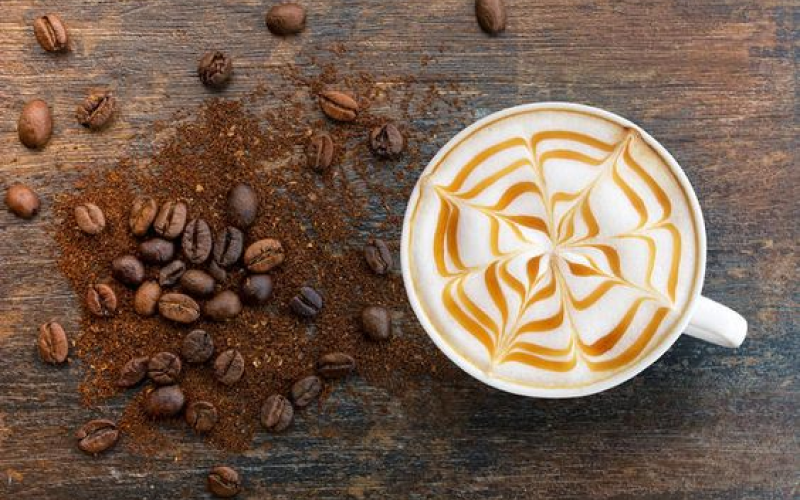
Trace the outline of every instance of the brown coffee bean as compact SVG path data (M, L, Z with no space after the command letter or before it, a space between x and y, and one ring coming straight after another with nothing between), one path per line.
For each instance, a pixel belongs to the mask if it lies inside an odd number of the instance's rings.
M214 495L221 498L228 498L236 496L241 491L241 482L238 473L232 468L224 466L217 466L212 469L209 474L207 484L208 490Z
M61 19L56 14L48 14L35 19L33 24L35 37L40 46L47 52L58 52L68 50L69 41L67 28Z
M202 264L208 259L211 254L213 246L213 237L211 229L206 221L202 219L193 219L185 227L182 238L182 250L184 255L189 262L196 265Z
M159 312L163 317L176 322L186 324L192 323L198 320L200 316L200 305L190 297L186 295L177 293L168 293L161 296L158 303Z
M62 326L58 322L51 321L40 326L37 346L40 356L44 362L51 364L57 364L66 361L68 354L69 346L66 334Z
M249 185L239 183L229 191L227 198L227 205L228 217L232 225L239 228L245 229L254 223L258 213L259 203L257 193Z
M225 290L216 295L205 304L204 309L204 314L210 319L216 321L224 321L235 317L242 311L242 304L238 295L234 292L229 290Z
M212 403L205 401L196 401L189 404L186 408L185 417L187 423L195 433L202 434L210 432L218 421L218 412Z
M128 388L133 387L140 383L147 375L149 361L149 357L136 357L129 360L121 369L119 377L116 382L117 387Z
M373 340L386 340L391 337L392 329L390 312L386 308L379 306L370 306L363 309L361 317L363 330L368 337Z
M327 171L332 166L335 153L335 146L330 135L326 133L316 133L309 141L306 151L308 166L314 170L321 172Z
M393 263L392 255L386 243L382 240L373 238L369 240L364 249L365 258L369 266L376 274L383 275L387 273L391 270Z
M241 284L240 291L243 299L246 303L258 305L266 303L271 296L273 289L273 281L269 275L263 274L248 275Z
M80 230L87 234L92 235L98 234L104 230L106 223L105 217L103 212L97 205L87 202L76 206L74 210L74 216Z
M201 59L198 66L198 75L202 83L212 88L219 89L225 86L229 81L233 71L232 59L219 50L205 53Z
M214 352L214 345L213 340L209 334L202 330L194 330L184 337L181 348L181 353L184 359L190 363L204 363L212 357Z
M221 353L216 359L214 363L214 372L217 380L227 386L231 386L240 380L244 373L245 363L244 358L238 350L230 349Z
M157 311L158 303L162 293L162 289L158 283L154 281L147 281L140 286L137 290L134 297L134 311L141 316L149 317L155 315Z
M351 122L355 120L359 110L359 106L355 99L347 93L336 91L322 91L319 96L319 104L325 115L334 120L344 122Z
M186 270L186 264L179 260L174 260L159 271L159 284L163 287L173 286L180 280Z
M26 219L30 219L38 213L41 205L39 197L32 189L21 183L14 183L6 190L5 203L9 210L17 216Z
M267 272L281 264L284 260L285 256L281 242L275 239L268 238L257 241L249 246L244 254L244 264L250 272L257 273L263 273Z
M148 263L157 265L166 263L171 261L175 253L175 247L173 242L159 238L153 238L142 242L139 246L139 253L143 261Z
M504 31L506 27L506 12L504 0L476 0L475 5L475 12L478 23L485 33L492 35L496 35Z
M116 99L111 91L97 91L89 94L77 109L76 114L76 118L80 124L92 130L100 130L110 123L116 109L117 103Z
M405 140L403 135L395 125L391 123L387 123L380 126L373 128L370 134L370 148L378 157L388 158L399 155L403 151L405 144Z
M181 289L190 295L197 297L208 297L214 293L215 285L214 278L202 270L193 269L185 272L180 279L180 283Z
M51 111L46 102L39 99L35 99L25 104L18 120L18 133L20 141L27 147L33 149L43 148L47 143L52 135L53 123Z
M176 416L182 410L185 403L185 397L181 389L178 385L168 385L159 387L153 390L146 395L144 403L144 409L147 414L155 418Z
M320 393L322 389L322 382L320 378L316 376L308 376L294 383L291 389L291 397L294 403L294 405L300 408L304 407L311 403Z
M86 303L89 311L94 315L100 317L107 317L112 315L116 312L117 306L117 298L113 289L107 284L91 284L87 291Z
M350 374L355 368L355 361L353 357L347 354L339 352L335 352L322 355L317 362L317 372L323 377L327 379L335 379L342 378Z
M282 36L291 35L299 33L305 29L306 15L305 9L301 6L295 3L287 3L273 6L266 14L265 22L270 32L276 35Z
M181 235L185 227L187 219L187 207L185 203L181 202L166 201L160 208L153 225L156 233L164 238L171 240L176 238Z
M145 270L143 264L135 257L131 255L123 255L112 260L112 275L116 280L125 285L131 287L137 287L143 282L145 275Z
M148 377L159 385L170 385L176 383L182 369L182 365L179 357L169 352L160 352L151 357L148 363Z
M227 273L224 268L220 267L216 262L212 260L208 267L209 274L213 277L216 282L220 283L224 283L227 279Z
M292 421L294 414L294 410L290 401L282 395L275 394L268 397L261 409L260 416L260 420L264 428L272 432L280 432L288 428Z
M320 311L323 306L323 300L320 294L310 287L302 287L299 292L290 302L290 307L293 312L299 316L308 318L316 316Z
M140 197L135 198L129 217L129 225L132 233L136 236L142 237L148 232L154 221L158 213L158 206L156 200L150 197Z
M87 453L93 455L106 451L115 445L119 438L120 433L115 423L112 421L104 419L96 419L88 422L75 432L75 436L78 441L78 448Z
M216 237L213 250L214 262L220 267L227 268L235 264L241 257L244 245L244 237L242 232L238 229L229 225L221 232Z

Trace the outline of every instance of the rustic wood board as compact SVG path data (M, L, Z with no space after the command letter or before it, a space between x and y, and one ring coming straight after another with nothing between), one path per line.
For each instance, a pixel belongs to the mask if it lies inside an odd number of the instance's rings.
M33 185L44 197L43 215L29 223L0 212L0 499L100 498L131 499L205 498L203 483L208 466L224 461L240 468L247 480L242 498L797 498L800 479L798 352L798 200L800 196L797 83L798 4L789 0L614 0L509 0L509 32L494 40L482 34L474 21L472 0L405 1L374 0L309 2L309 30L290 41L270 37L262 23L267 2L252 0L59 0L51 1L3 0L0 6L0 188L17 179ZM400 400L356 383L369 405L341 390L330 409L308 414L287 436L257 437L252 452L228 457L176 429L177 449L160 458L135 457L120 448L96 460L77 452L70 433L92 414L120 414L122 400L92 411L81 406L76 388L83 371L77 362L61 370L44 370L33 353L37 324L56 316L73 330L78 322L77 299L55 268L51 205L54 195L69 188L82 171L109 167L125 153L147 154L152 122L198 105L210 95L195 81L194 63L205 48L222 47L236 57L236 80L225 96L245 96L277 66L298 61L298 54L328 56L335 42L344 42L353 68L417 76L420 89L431 83L457 82L476 117L514 104L545 100L568 100L601 106L635 120L661 140L685 168L701 200L709 230L709 256L705 294L742 312L750 322L750 336L738 352L714 347L689 338L681 339L662 360L631 382L601 395L570 401L531 400L503 394L460 375L433 401L421 395ZM120 120L104 134L88 134L73 123L73 108L89 87L114 87L124 105ZM53 105L57 124L54 139L42 153L26 151L16 140L16 119L24 101L41 96ZM53 57L37 47L31 28L35 16L51 11L62 13L74 38L71 54ZM429 156L467 121L435 117L447 129L424 148Z

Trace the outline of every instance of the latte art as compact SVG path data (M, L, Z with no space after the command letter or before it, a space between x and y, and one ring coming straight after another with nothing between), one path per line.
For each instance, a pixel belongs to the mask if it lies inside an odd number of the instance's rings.
M423 175L409 210L407 249L409 273L420 305L439 337L464 360L491 377L518 384L541 387L579 387L596 383L626 368L659 345L686 312L697 273L697 225L686 194L665 160L634 130L589 112L542 108L518 112L484 124L442 153Z

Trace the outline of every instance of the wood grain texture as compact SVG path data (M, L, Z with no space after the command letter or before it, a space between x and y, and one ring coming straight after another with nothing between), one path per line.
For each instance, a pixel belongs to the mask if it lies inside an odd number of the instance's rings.
M43 215L29 223L0 212L0 499L142 499L203 498L206 469L222 461L236 466L247 480L242 498L651 498L796 498L800 481L800 411L797 256L800 185L798 173L798 4L789 0L614 0L509 0L508 32L499 38L487 38L475 23L472 0L347 0L310 2L307 32L285 41L268 35L262 18L270 2L251 0L60 0L53 1L3 0L0 5L3 58L0 62L0 188L20 179L43 194ZM195 62L205 49L222 48L236 57L235 81L224 96L245 96L283 63L307 64L308 56L330 57L329 46L344 41L352 69L418 77L418 86L458 82L475 118L514 104L545 100L568 100L601 106L634 120L658 138L684 166L704 209L709 235L706 295L741 311L750 323L749 338L738 352L683 338L651 369L621 387L593 397L563 401L532 400L499 393L461 375L432 399L421 393L396 399L356 382L354 392L339 391L323 412L307 412L287 436L258 436L250 453L227 457L180 429L169 431L176 445L157 458L133 457L120 448L97 460L83 455L74 446L71 432L92 415L120 415L123 400L91 410L81 406L76 389L83 370L76 362L63 369L46 368L35 358L36 327L56 317L72 332L78 325L77 299L55 268L50 209L54 194L68 189L82 172L111 166L124 153L146 154L152 146L152 123L182 109L192 109L212 94L196 82ZM54 108L56 124L53 140L43 152L29 152L16 141L16 120L25 100L44 97ZM123 105L112 129L92 135L74 123L73 109L91 87L113 87ZM60 12L72 33L72 52L55 56L40 50L33 35L32 20L44 12ZM435 120L447 129L423 147L428 156L469 121L462 116L420 117L420 128Z

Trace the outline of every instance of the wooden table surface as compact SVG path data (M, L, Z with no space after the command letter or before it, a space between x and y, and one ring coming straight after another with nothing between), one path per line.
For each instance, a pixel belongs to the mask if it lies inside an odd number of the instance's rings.
M207 467L223 461L237 466L247 479L243 498L692 498L797 498L800 479L800 426L797 246L800 187L798 157L798 4L790 0L612 0L509 0L508 32L500 38L485 37L474 20L472 0L367 0L309 1L308 29L299 37L283 40L270 36L262 24L267 2L260 0L3 0L0 4L0 188L24 180L43 195L43 215L28 223L0 210L0 499L100 498L135 499L206 498L203 486ZM236 57L236 78L225 97L245 96L281 65L331 57L330 46L339 41L348 49L340 58L356 70L415 76L420 87L457 82L472 113L434 118L445 131L422 148L428 156L472 119L514 104L546 100L567 100L601 106L634 120L658 138L683 165L699 196L708 228L708 268L704 294L738 310L750 321L750 336L739 350L728 350L683 337L659 362L634 380L604 394L577 400L555 401L526 399L501 393L459 375L433 400L423 394L400 399L357 383L359 389L390 410L386 415L340 391L331 410L310 414L286 436L257 436L252 452L230 457L177 430L180 453L160 458L138 457L117 449L96 460L77 451L70 433L92 414L119 415L124 401L112 401L93 411L82 406L76 389L84 370L77 362L61 370L45 370L34 354L37 325L55 316L73 331L78 325L77 299L55 267L55 244L49 232L53 195L71 188L81 172L111 167L122 154L147 154L153 122L182 109L193 109L210 95L195 80L195 61L206 48L221 47ZM73 110L88 88L113 87L124 106L119 120L106 133L89 134L74 123ZM37 96L46 99L55 109L54 139L42 153L25 150L16 139L16 120L24 102ZM71 29L72 51L63 57L46 54L36 45L31 25L37 15L59 11Z

